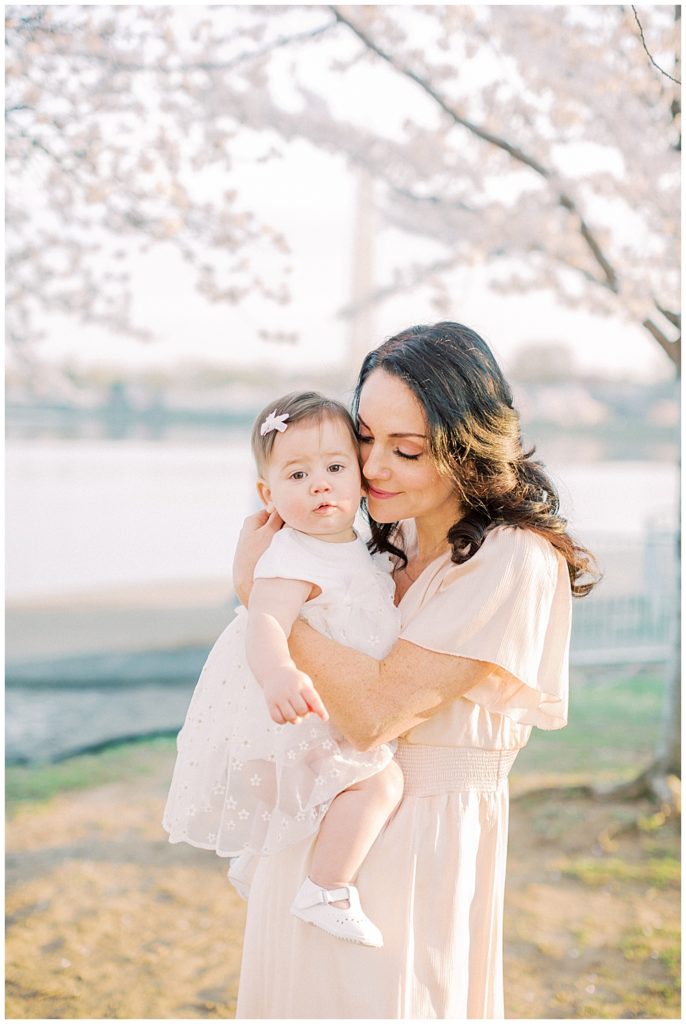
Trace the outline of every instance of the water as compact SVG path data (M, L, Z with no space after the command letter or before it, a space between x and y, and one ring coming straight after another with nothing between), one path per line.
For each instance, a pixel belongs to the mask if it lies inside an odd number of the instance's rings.
M185 683L171 685L161 669L149 666L163 646L176 665L191 636L196 646L216 637L230 617L229 605L214 608L205 600L191 608L189 583L214 579L230 585L232 553L244 516L258 506L247 436L243 431L219 441L89 440L9 440L6 452L8 644L10 655L6 710L8 758L59 757L110 739L179 728L203 655L199 647L198 666L184 668ZM674 528L677 514L677 470L673 465L648 461L556 465L554 475L560 489L563 510L579 538L597 550L607 575L597 596L645 590L646 574L662 594L668 564L674 547L667 536L646 561L645 526ZM120 605L95 600L33 607L42 598L101 592L116 586L133 587ZM148 607L143 584L180 580L166 604ZM105 663L118 652L128 652L133 668L120 670L114 683ZM30 686L16 674L16 663L34 676ZM593 625L595 594L582 609ZM79 671L59 658L68 653L79 659Z
M95 440L15 441L7 445L7 535L6 590L8 599L48 596L144 582L230 577L233 549L243 518L257 507L252 463L245 437L224 442L181 443Z
M243 518L258 507L247 435L238 432L222 441L205 440L192 443L137 440L72 440L8 441L6 453L6 591L8 601L96 590L112 586L176 580L230 579L233 550ZM621 462L555 465L553 475L560 488L563 510L581 541L609 552L637 544L648 526L673 529L677 522L678 471L668 462Z

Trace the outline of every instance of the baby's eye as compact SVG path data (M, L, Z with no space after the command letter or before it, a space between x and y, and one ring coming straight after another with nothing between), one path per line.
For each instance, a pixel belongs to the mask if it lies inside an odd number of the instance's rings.
M330 472L334 473L338 473L342 471L345 467L341 464L331 464L328 468Z
M297 480L301 480L305 478L305 471L296 471L290 475L290 479Z

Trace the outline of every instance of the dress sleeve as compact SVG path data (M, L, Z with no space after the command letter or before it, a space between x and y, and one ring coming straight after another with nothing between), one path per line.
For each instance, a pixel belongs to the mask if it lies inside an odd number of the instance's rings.
M288 527L284 527L274 535L267 551L261 556L256 565L253 576L254 580L261 579L278 578L309 581L323 588L328 579L328 574L326 564L303 544L299 542L297 534Z
M438 588L402 631L400 638L430 650L491 663L506 671L492 672L463 696L493 713L503 714L521 725L534 725L547 730L562 728L567 722L569 641L571 626L571 590L566 563L547 540L529 529L500 526L488 534L477 554L461 565L449 565Z

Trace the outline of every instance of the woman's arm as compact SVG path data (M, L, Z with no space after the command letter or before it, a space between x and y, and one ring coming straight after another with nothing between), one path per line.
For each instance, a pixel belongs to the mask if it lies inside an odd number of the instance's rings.
M489 663L431 651L400 639L385 659L379 661L326 638L299 619L294 624L289 641L289 648L294 661L312 679L332 718L346 737L357 749L365 750L396 737L429 718L488 676L505 673L499 667Z

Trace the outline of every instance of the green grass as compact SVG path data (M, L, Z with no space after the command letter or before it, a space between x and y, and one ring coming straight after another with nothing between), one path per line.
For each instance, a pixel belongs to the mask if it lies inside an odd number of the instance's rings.
M600 671L597 682L590 678L571 686L570 725L564 729L549 733L534 728L529 744L518 756L512 775L537 774L582 775L594 778L631 776L650 760L658 733L662 706L663 683L646 674L630 679L608 679ZM46 800L61 792L135 778L153 769L163 759L172 760L175 740L172 736L112 746L98 753L76 756L57 763L40 763L24 766L9 766L6 771L6 797L9 810L19 802ZM548 826L543 822L540 827L544 832Z
M595 679L589 675L573 674L570 689L569 725L562 730L550 732L534 729L528 745L518 756L512 775L539 774L579 774L595 778L632 776L650 762L659 733L665 684L657 675L643 674L627 679L616 679L600 668Z
M171 761L175 747L175 737L163 737L137 742L130 742L110 747L98 753L78 755L56 763L38 763L29 765L7 766L5 774L7 807L10 812L17 804L25 802L40 802L48 800L59 793L114 782L136 779L154 769L162 759Z
M647 886L657 888L678 888L680 877L680 862L674 857L652 858L648 857L637 863L632 863L616 858L583 858L561 862L557 865L564 875L577 879L586 885L595 887L627 882L636 883L642 888Z

